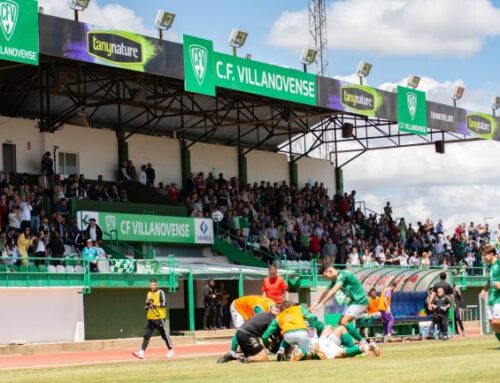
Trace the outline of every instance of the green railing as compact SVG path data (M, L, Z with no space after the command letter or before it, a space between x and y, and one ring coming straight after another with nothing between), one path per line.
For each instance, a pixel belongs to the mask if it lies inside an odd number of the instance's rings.
M175 292L178 287L178 270L175 258L172 254L165 259L146 260L99 258L93 263L78 257L50 258L43 258L31 257L19 259L19 265L11 263L10 259L1 259L0 264L0 287L53 287L57 286L72 287L82 287L82 293L86 294L91 292L92 287L130 287L147 285L151 276L155 275L161 285L166 285L170 292Z

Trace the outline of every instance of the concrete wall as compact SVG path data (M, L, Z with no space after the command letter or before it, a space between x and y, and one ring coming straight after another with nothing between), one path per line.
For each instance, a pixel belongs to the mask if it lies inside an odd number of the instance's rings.
M131 159L139 170L141 165L151 162L156 173L156 185L160 182L164 182L165 186L174 182L181 186L181 167L180 146L177 140L170 139L152 136L140 135L132 135L128 140L128 145L129 159Z
M217 177L219 173L223 173L227 181L232 177L238 176L237 152L235 147L220 145L213 145L201 143L197 143L190 148L191 164L191 170L195 175L199 172L204 172L206 178L211 171Z
M79 336L83 337L83 295L77 292L81 289L65 288L1 288L0 293L0 305L1 309L0 322L0 344L7 344L14 340L23 340L28 343L45 342L74 341L78 326Z
M312 158L304 157L297 162L298 170L298 180L300 188L306 184L306 183L323 182L328 191L329 196L335 195L335 167L327 160L314 159Z
M289 185L289 169L288 160L286 155L277 153L260 151L252 151L247 156L247 175L249 183L257 182L260 184L261 180L281 183L284 179Z

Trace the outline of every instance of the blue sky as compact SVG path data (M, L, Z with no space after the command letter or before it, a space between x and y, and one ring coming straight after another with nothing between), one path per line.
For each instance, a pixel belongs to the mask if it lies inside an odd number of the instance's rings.
M251 35L241 53L251 53L256 60L270 62L299 68L298 51L272 46L267 41L272 25L284 11L298 11L307 7L307 0L272 1L268 0L238 1L216 0L210 1L202 0L141 1L133 0L99 0L100 5L117 3L132 9L141 17L146 25L154 19L157 9L163 7L177 14L173 31L180 36L185 33L207 38L213 40L217 51L228 51L227 38L231 29L235 27L248 31ZM364 52L353 52L329 48L330 75L347 75L352 73L360 60L366 60L375 64L369 80L370 84L376 85L388 81L395 82L408 75L413 73L431 77L439 81L461 79L469 86L487 91L500 93L500 77L499 73L500 51L500 37L485 39L485 44L479 52L466 57L400 56L388 56ZM494 0L490 2L500 9L500 0Z

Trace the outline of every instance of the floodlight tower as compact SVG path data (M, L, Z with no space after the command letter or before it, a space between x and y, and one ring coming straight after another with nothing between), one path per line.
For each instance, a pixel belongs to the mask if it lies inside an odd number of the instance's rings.
M312 46L317 53L316 70L317 74L324 76L328 76L328 57L327 48L328 42L327 33L326 0L309 0L309 28L313 43Z

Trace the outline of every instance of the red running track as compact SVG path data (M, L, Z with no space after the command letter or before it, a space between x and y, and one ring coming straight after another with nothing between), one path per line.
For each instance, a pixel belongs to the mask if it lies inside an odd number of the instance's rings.
M85 364L108 363L128 361L142 362L132 355L133 349L126 349L124 350L90 351L88 352L73 352L57 353L34 355L22 355L0 356L0 369L37 368L56 366ZM176 355L172 362L177 358L184 358L200 356L219 355L228 351L231 343L225 342L223 343L210 343L190 345L180 345L174 348ZM166 359L166 348L151 348L146 351L144 360L153 360Z

